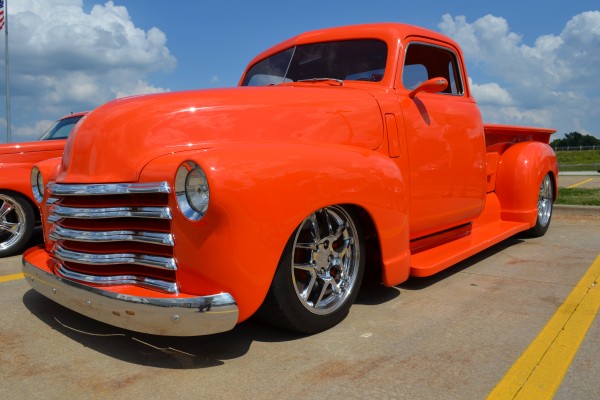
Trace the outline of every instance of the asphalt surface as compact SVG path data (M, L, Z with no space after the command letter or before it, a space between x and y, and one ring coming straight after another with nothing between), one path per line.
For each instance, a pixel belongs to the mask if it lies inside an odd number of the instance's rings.
M253 320L243 323L230 332L203 337L185 338L160 337L125 331L83 317L37 295L20 276L20 256L0 259L0 399L105 399L200 399L342 398L347 399L485 399L504 378L507 372L531 345L600 255L600 214L585 217L564 213L558 208L546 237L531 240L520 236L508 240L431 278L411 279L398 287L386 288L369 281L363 288L347 319L331 330L312 336L301 336L274 328ZM599 375L600 323L596 315L571 361L565 354L565 373L555 394L556 399L600 399Z
M585 189L586 188L600 188L600 173L589 171L591 172L575 172L559 173L559 187L565 188L574 187Z

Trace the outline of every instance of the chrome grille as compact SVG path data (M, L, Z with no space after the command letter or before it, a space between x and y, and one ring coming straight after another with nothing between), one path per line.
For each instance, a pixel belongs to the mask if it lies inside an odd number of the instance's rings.
M48 220L50 224L48 235L51 246L50 253L57 261L56 273L68 279L98 285L135 285L177 294L176 274L177 265L173 255L174 240L170 230L171 211L168 205L169 186L167 182L152 183L114 184L49 184L51 197L48 201Z

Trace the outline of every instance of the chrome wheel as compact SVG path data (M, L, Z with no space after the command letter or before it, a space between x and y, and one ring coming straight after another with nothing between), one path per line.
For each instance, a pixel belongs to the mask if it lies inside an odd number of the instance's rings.
M539 195L538 200L538 221L541 226L547 226L550 221L552 213L553 201L553 185L550 177L547 173L544 178L540 187Z
M283 252L268 292L263 303L257 313L258 317L280 327L304 333L317 333L335 326L345 318L358 293L365 269L364 244L359 220L354 218L348 209L338 206L330 206L317 210L301 222L289 239Z
M26 244L30 238L33 231L34 215L32 207L22 196L2 193L0 193L0 257L12 255L20 251Z
M336 310L347 301L348 295L352 292L356 282L359 269L360 249L355 245L357 238L357 230L352 219L345 210L336 206L321 209L310 215L298 228L293 245L292 270L293 285L297 296L303 306L311 312L320 315L331 313Z
M544 177L540 186L538 197L536 224L527 233L533 237L539 237L544 236L549 227L552 215L554 198L554 182L549 172Z

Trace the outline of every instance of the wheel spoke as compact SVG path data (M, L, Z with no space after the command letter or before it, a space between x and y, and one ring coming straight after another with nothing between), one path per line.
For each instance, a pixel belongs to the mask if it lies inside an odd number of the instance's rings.
M329 285L330 285L330 281L323 281L323 284L321 290L317 299L314 303L314 306L318 308L326 293Z
M346 237L342 242L342 246L335 251L335 253L338 257L343 259L347 254L349 249L353 242L353 239L350 237Z
M304 263L302 264L296 263L293 265L294 269L296 269L301 270L309 272L314 273L314 268L313 264L309 263Z
M8 214L13 210L13 205L6 201L4 201L0 207L0 219L5 219Z
M297 243L295 248L307 250L311 250L313 251L317 250L318 245L315 241L314 243Z
M4 231L9 233L13 235L16 235L18 231L20 225L17 223L4 222L0 222L0 231Z
M309 218L312 228L311 232L312 232L314 240L317 244L321 239L321 235L319 225L315 213L313 213Z
M328 210L324 208L323 213L325 218L325 222L327 229L328 236L332 236L333 232L333 229L330 218L330 214Z
M342 289L334 279L332 279L329 282L332 288L333 293L334 293L337 295L341 295L342 293Z
M304 299L307 300L310 296L317 280L317 274L313 271L310 275L310 280L306 288L301 294Z

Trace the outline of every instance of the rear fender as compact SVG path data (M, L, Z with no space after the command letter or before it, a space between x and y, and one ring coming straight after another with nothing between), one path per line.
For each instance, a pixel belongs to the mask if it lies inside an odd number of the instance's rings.
M554 185L554 198L557 198L557 186L558 166L555 153L549 145L539 142L521 142L513 145L502 154L498 167L496 182L496 193L501 205L502 219L529 223L532 227L535 226L537 215L537 206L540 186L545 175L550 172Z

